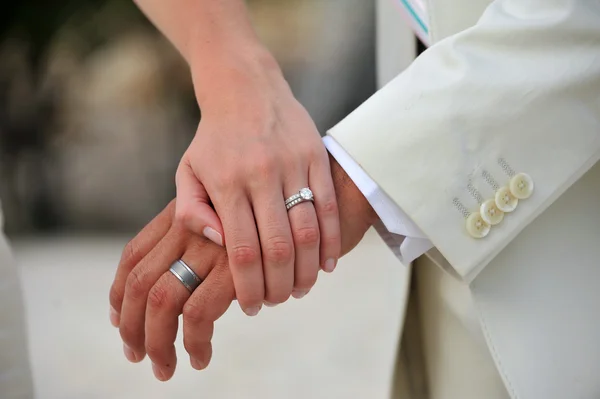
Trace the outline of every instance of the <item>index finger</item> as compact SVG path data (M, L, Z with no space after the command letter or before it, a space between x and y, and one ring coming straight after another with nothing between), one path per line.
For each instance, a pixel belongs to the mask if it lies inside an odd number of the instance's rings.
M158 243L167 233L172 225L175 213L175 200L173 200L126 245L123 251L109 295L110 307L110 319L113 326L118 327L120 323L120 316L127 278L130 273L133 269Z

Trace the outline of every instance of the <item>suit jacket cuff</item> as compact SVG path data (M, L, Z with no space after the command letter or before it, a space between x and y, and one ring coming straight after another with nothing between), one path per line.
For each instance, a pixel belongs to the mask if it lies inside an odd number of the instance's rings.
M403 264L408 264L433 247L432 243L408 216L350 156L331 136L325 136L323 141L329 152L333 156L371 205L381 221L380 225L375 228L389 247Z

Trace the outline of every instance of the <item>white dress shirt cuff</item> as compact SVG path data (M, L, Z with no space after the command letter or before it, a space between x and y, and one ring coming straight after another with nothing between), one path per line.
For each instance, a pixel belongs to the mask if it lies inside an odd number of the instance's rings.
M433 247L430 241L406 214L368 175L331 136L324 136L323 141L328 151L332 155L365 197L379 217L381 222L374 227L403 264L410 263Z

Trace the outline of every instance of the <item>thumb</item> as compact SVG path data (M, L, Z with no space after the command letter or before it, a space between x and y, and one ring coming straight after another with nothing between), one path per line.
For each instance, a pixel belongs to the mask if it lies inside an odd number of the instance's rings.
M176 175L176 182L177 192L175 217L178 222L183 224L188 229L194 233L205 237L220 246L224 246L224 236L222 224L217 214L211 205L208 194L204 186L197 178L186 160L182 160Z

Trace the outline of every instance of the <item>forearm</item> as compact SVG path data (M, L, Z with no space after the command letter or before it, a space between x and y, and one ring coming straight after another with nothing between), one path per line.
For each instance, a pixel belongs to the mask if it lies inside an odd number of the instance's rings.
M134 0L139 7L155 25L174 45L178 49L188 62L191 62L197 50L203 51L208 55L217 56L226 51L228 46L235 46L243 41L249 43L258 41L250 22L247 10L243 0L174 0L170 1L158 0Z
M280 75L279 67L271 55L262 44L253 29L245 2L241 0L133 0L155 25L173 44L189 64L193 75L197 96L200 103L218 89L224 92L223 85L233 86L251 80L255 81L260 80L266 75Z

